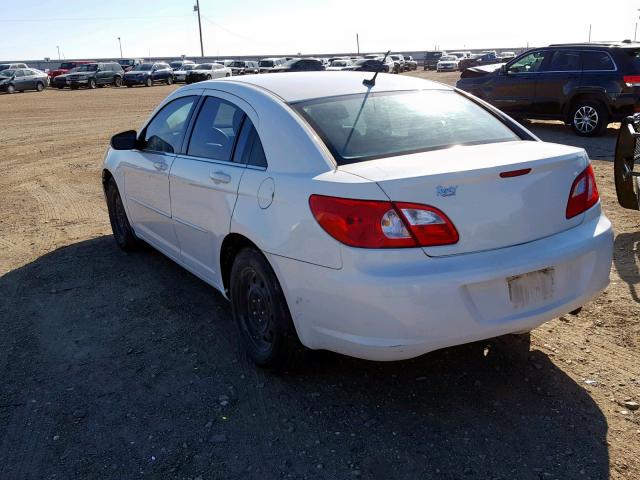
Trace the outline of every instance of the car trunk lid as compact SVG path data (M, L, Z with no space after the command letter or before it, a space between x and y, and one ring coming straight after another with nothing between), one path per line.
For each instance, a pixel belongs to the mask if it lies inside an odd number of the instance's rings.
M534 141L514 141L471 146L462 146L397 157L391 157L340 166L340 169L376 182L392 201L419 203L436 207L445 213L457 228L460 237L457 244L423 248L428 256L447 256L496 249L529 242L555 234L579 225L583 218L582 214L570 219L566 219L566 207L572 183L578 174L586 168L588 160L584 151L578 148Z

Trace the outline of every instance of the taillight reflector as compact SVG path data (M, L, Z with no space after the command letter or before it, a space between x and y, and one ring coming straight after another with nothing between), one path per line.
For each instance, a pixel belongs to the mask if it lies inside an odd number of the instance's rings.
M628 75L630 76L625 76L624 75L623 80L627 86L631 86L635 87L640 86L640 75Z
M584 212L595 205L599 199L599 195L592 166L590 164L586 169L577 176L572 185L566 211L566 218L569 219Z
M457 243L459 236L453 224L445 214L435 207L412 203L351 199L317 195L312 195L309 200L310 208L315 218L323 229L338 241L350 246L364 248L400 248L444 245Z

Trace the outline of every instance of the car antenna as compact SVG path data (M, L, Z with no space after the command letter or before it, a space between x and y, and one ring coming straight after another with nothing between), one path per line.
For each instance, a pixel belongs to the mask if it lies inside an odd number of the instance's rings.
M367 87L371 87L375 86L375 81L378 74L382 69L385 63L386 59L390 52L390 50L388 50L380 64L379 68L371 79L364 79L362 83Z

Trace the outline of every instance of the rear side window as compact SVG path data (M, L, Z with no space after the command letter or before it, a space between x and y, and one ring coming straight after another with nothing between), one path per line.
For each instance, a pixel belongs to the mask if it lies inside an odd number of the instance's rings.
M214 97L207 97L197 117L188 148L188 155L222 161L231 161L234 146L245 115L243 111L227 101Z
M609 54L601 51L583 51L582 53L583 71L606 71L615 70L615 66Z
M164 106L156 115L146 128L143 135L143 150L159 152L174 153L179 151L185 131L189 115L197 98L194 96L190 96L177 99Z
M552 53L548 66L544 70L554 72L573 71L581 71L581 57L579 51L567 50L558 50Z
M458 93L447 90L426 90L409 92L384 92L365 95L361 94L319 99L297 103L292 105L316 130L332 153L339 164L353 163L375 158L393 156L454 146L520 140L515 133L491 113Z

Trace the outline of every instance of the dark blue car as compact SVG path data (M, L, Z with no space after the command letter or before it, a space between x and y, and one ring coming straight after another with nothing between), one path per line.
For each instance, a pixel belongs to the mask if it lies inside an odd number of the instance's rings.
M132 69L124 74L123 82L127 87L131 87L134 85L143 85L149 87L153 86L154 83L161 82L171 86L174 80L172 68L166 63L158 62L156 63L143 63L136 66Z

